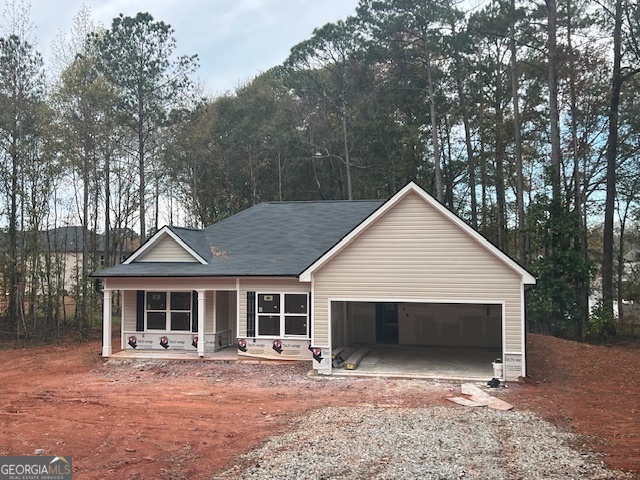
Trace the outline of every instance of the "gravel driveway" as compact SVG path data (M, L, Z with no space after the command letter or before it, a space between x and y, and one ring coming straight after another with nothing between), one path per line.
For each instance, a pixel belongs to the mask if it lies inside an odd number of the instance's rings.
M620 479L633 477L618 471L608 470L595 456L581 448L580 438L564 432L532 414L515 412L501 412L483 408L452 407L406 408L356 406L352 407L328 407L300 417L290 425L287 432L269 439L262 446L239 457L236 464L211 479L395 479L479 479L486 480L519 479Z

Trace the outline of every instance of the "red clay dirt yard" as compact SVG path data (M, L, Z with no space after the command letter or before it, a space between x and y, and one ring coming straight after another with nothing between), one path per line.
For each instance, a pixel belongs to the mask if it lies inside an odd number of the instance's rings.
M231 463L236 455L259 444L267 437L286 430L290 419L304 412L322 407L354 404L393 405L406 408L435 405L461 409L445 399L459 394L460 385L427 380L316 378L307 376L307 363L277 364L199 362L172 362L105 363L99 355L99 342L0 351L0 455L33 455L36 449L43 449L46 455L72 455L75 479L119 478L124 479L204 479ZM494 392L521 411L532 411L570 431L585 436L584 443L604 455L603 459L609 467L640 473L640 352L638 348L590 346L539 335L528 335L529 382Z

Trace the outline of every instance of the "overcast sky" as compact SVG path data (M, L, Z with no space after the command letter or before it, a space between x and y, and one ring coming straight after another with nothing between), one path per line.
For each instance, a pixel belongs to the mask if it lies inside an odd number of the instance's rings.
M31 0L31 19L34 25L38 51L43 54L46 64L51 54L51 44L58 31L68 34L74 17L83 5L89 7L95 22L105 27L110 27L112 19L122 13L130 17L139 12L148 12L157 20L161 20L174 27L178 54L198 54L200 63L197 77L204 82L209 92L213 94L231 91L257 74L283 62L294 45L310 37L314 28L342 19L355 13L358 0L83 0Z

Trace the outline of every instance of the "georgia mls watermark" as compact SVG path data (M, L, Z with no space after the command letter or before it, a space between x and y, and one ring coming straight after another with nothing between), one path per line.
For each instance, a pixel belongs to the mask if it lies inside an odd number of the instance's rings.
M72 480L72 458L69 456L65 457L61 456L0 456L0 480Z

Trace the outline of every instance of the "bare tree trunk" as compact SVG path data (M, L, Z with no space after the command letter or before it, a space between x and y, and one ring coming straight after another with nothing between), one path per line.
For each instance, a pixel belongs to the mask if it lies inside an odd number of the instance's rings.
M104 178L105 184L104 188L105 192L104 207L104 244L103 248L104 262L104 267L107 267L111 265L110 255L111 251L111 238L110 215L110 202L111 198L110 185L110 153L108 145L105 152L104 169Z
M20 328L18 298L19 286L18 257L18 241L17 228L18 214L17 207L18 185L18 177L19 173L17 153L18 149L16 140L14 139L10 148L11 166L10 193L9 191L10 201L9 220L8 235L9 293L7 314L8 330L16 329L17 340L20 340Z
M160 194L159 189L159 176L156 170L155 177L155 187L154 210L154 233L158 231L159 227L159 198Z
M428 98L430 110L432 139L434 152L435 179L436 197L439 202L443 202L444 197L443 186L438 138L437 127L437 123L434 92L432 74L431 56L427 38L425 39L424 44L427 74L428 90Z
M504 124L504 113L501 103L502 92L500 86L500 73L497 71L496 80L496 87L495 110L496 114L495 137L495 182L497 209L497 243L499 248L506 251L507 243L506 212L506 192L504 174L504 163L506 155L506 147L503 128Z
M476 163L471 140L471 132L466 94L464 90L462 79L462 74L459 57L456 55L455 61L456 67L456 81L458 96L460 104L465 135L465 141L468 163L468 181L470 192L471 225L474 229L478 230L477 204L476 191L476 182L475 173Z
M451 136L450 138L451 130L448 120L448 116L444 114L444 130L440 133L445 138L441 138L441 143L443 152L442 155L443 162L442 167L444 190L444 195L445 205L449 207L453 212L454 208L454 187L452 175L450 175L449 166L451 163L452 154L451 149Z
M487 164L485 152L485 143L483 135L481 133L480 140L480 150L479 155L480 167L481 189L481 215L480 230L486 234L488 212L487 197L487 189L488 185L487 172ZM482 112L484 107L481 104L480 109L480 125L483 125L484 116Z
M140 233L140 240L142 244L145 241L147 237L145 216L146 212L145 195L146 186L145 179L145 146L144 123L144 116L143 101L141 97L138 102L138 156L139 163L138 167L139 171L139 199Z
M622 0L616 0L614 35L614 61L612 75L612 87L609 114L609 129L606 154L607 161L606 178L606 191L602 267L601 271L602 277L602 293L604 314L603 334L615 333L615 328L613 322L613 301L614 297L613 284L614 238L614 216L616 192L616 176L619 105L623 80L621 68L622 51L621 46L622 24Z
M580 179L580 156L578 144L577 114L578 116L577 102L576 71L575 53L573 49L572 40L573 23L572 22L572 7L571 0L567 0L567 45L569 53L569 62L570 66L569 77L572 145L571 145L573 160L573 175L574 207L576 220L576 233L574 239L574 246L578 248L580 252L580 260L586 264L588 260L588 256L586 240L584 242L581 233L583 229L582 214L582 191ZM579 307L579 313L580 317L579 326L579 339L584 342L586 339L586 331L589 315L588 301L589 291L589 287L588 282L581 281L579 285L580 292L577 296Z
M26 337L28 334L26 323L25 310L25 306L24 302L26 290L26 285L25 264L27 260L26 255L26 238L25 205L24 197L22 197L19 205L18 206L20 217L20 229L18 254L21 261L18 264L18 294L18 301L17 305L18 309L18 318L19 322L23 327L23 331ZM25 192L25 180L24 175L20 175L18 188L19 192ZM21 158L21 162L24 166L24 158Z
M480 93L478 100L478 120L479 142L479 149L478 160L480 172L481 200L481 204L480 211L481 217L479 225L479 231L486 235L487 219L488 215L487 196L487 185L488 181L487 176L487 168L485 150L484 127L485 118L484 111L485 113L484 97L482 94L482 81L479 81L477 88ZM478 45L477 50L478 58L481 58L481 49Z
M509 36L511 55L510 63L511 69L511 81L513 112L514 134L516 162L517 184L516 198L518 217L518 259L522 266L526 264L525 212L524 203L524 189L523 166L522 149L521 126L519 107L519 81L517 65L517 54L515 38L515 0L511 0L510 7L512 20L509 27Z
M348 200L353 200L352 172L351 171L350 152L348 141L347 114L347 108L346 101L343 97L341 109L343 137L344 147L344 153L346 169L347 185L347 192Z
M89 225L89 176L88 171L89 165L88 152L86 149L82 167L83 179L83 195L82 228L81 236L82 244L82 270L77 278L80 289L79 293L81 324L81 329L84 336L88 335L89 325L87 306L88 299L87 284L89 249L89 237L88 233Z
M555 0L546 0L548 25L548 37L547 41L548 51L549 112L550 118L551 164L551 175L552 197L549 212L550 220L552 225L551 238L553 265L553 278L559 278L561 274L559 266L559 257L566 246L565 233L561 230L563 211L561 192L561 175L560 168L562 161L560 138L558 95L558 52L556 35L557 31L557 6ZM559 292L553 292L551 300L554 306L553 314L556 318L550 320L551 324L556 323L560 324L563 320L564 312L566 308L565 302Z
M557 8L555 0L546 0L548 19L548 54L549 60L548 64L549 90L550 128L551 145L552 149L551 156L552 210L551 214L557 217L561 214L561 191L560 168L562 155L561 152L559 118L558 93L558 53L556 36L557 28Z
M617 303L619 316L618 321L621 322L623 321L622 289L623 285L622 284L624 272L624 248L625 244L624 240L627 215L630 201L628 202L624 212L620 221L619 244L619 248L617 258L617 274L616 278L617 288Z

